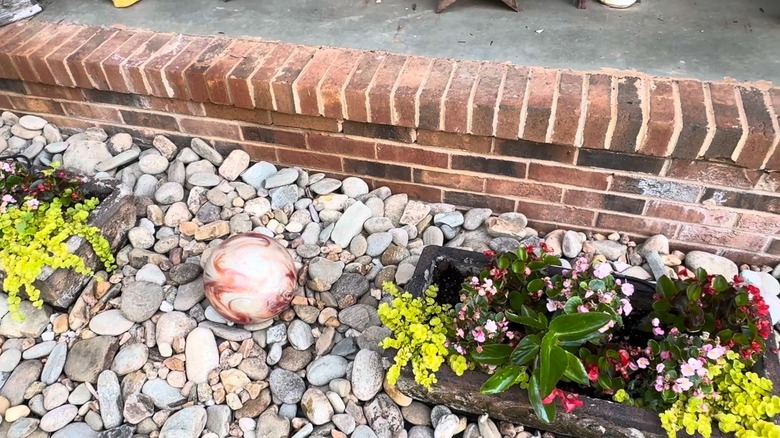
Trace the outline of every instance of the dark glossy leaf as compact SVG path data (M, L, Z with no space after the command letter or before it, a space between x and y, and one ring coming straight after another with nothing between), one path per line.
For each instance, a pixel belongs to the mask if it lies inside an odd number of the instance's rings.
M528 262L528 267L533 271L538 271L544 268L546 265L544 261L533 261L529 263Z
M588 378L587 372L584 366L580 360L573 354L569 352L565 352L568 359L568 366L564 374L569 379L582 385L589 385L590 382Z
M523 372L523 368L519 366L510 365L500 369L485 382L480 389L480 392L484 394L496 394L504 391L513 385L521 372Z
M714 278L713 284L713 288L718 292L723 292L729 288L729 284L725 277L721 276L723 275L719 275Z
M481 352L473 351L470 356L478 363L490 365L502 365L508 360L513 350L511 346L503 344L490 344L488 345L484 345Z
M509 258L507 255L503 255L498 258L498 260L497 265L499 269L508 269L511 263Z
M512 352L510 358L511 363L515 365L525 365L527 364L537 357L540 349L541 340L538 335L532 334L533 335L528 335L521 340Z
M15 175L9 175L6 179L6 186L8 187L12 187L17 185L21 182L21 178L19 176Z
M515 260L512 264L512 272L516 274L523 274L525 270L525 263L519 260Z
M664 275L658 279L657 286L657 291L663 294L664 297L669 298L674 297L678 292L676 287L674 283L668 276Z
M549 424L555 419L555 406L553 402L545 405L542 401L547 395L542 395L540 391L538 380L538 369L530 378L528 392L529 396L529 400L538 418L544 422Z
M528 255L527 251L523 246L519 247L518 248L516 252L517 256L522 262L526 262L528 259Z
M588 313L583 313L558 316L551 321L549 328L551 332L557 334L560 340L575 341L587 338L591 334L606 325L612 318L609 314L598 312L590 312Z
M693 283L688 286L686 292L689 300L692 301L698 301L701 296L702 290L701 285Z
M532 318L536 318L537 314L534 310L529 307L525 305L521 307L521 315L523 316L527 316Z
M668 301L657 301L653 303L652 307L655 311L662 312L668 312L671 308L671 307Z
M556 256L548 255L546 256L545 256L543 260L546 265L551 266L559 266L561 265L560 258Z
M583 303L582 299L578 296L572 296L566 303L564 309L564 313L571 314L578 313L578 307L582 305Z
M742 292L738 294L737 294L735 298L735 304L738 306L746 306L750 303L749 298L747 293Z
M660 352L660 346L657 341L653 340L649 340L648 343L649 346L653 355L658 355Z
M542 279L537 278L529 282L527 288L529 292L534 293L540 291L545 285L545 281Z
M506 311L506 318L512 322L525 325L531 327L541 330L543 330L547 328L546 324L544 324L540 321L536 319L526 316L520 316L512 312Z
M727 329L720 331L717 335L718 338L720 338L721 343L726 343L730 341L732 339L733 335L733 331L729 329Z
M695 274L697 279L701 282L705 281L708 275L706 271L702 268L697 268Z
M605 374L600 374L598 379L598 383L601 387L601 388L609 390L613 390L612 386L612 382L610 378Z
M550 394L564 374L568 366L568 359L565 352L561 347L557 346L557 339L554 333L547 333L542 340L540 361L538 369L540 370L539 381L540 392L546 396Z
M509 301L511 309L517 311L521 309L523 302L523 297L521 293L516 291L512 291L509 295Z

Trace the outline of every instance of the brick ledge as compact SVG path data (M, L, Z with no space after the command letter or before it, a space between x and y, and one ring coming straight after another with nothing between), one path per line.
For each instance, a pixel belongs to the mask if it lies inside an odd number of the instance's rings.
M666 79L631 73L594 73L496 63L438 59L357 50L301 46L248 39L164 34L144 30L107 28L33 21L0 27L0 78L52 85L151 96L350 121L533 142L658 157L721 162L752 169L780 171L780 88L747 84Z

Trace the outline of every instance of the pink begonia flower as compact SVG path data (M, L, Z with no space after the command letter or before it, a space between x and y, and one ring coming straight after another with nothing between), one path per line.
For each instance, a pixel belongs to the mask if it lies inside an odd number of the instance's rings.
M515 333L510 331L506 333L507 338L511 340L515 337Z
M702 368L703 364L700 360L693 358L689 358L688 361L681 366L681 374L686 377L692 376L697 373L698 370Z
M665 332L664 331L664 330L659 327L654 327L653 330L653 334L657 336L663 336Z
M629 300L627 299L623 299L619 300L621 301L623 314L627 316L632 312L633 308Z
M625 283L621 285L621 290L623 294L627 296L631 296L634 292L634 290L635 290L633 285L629 283Z
M39 205L39 201L35 199L31 199L27 201L26 200L25 205L26 205L32 209L34 210L37 209Z
M485 329L490 333L496 333L498 328L497 324L492 320L488 320L485 324Z
M655 383L655 388L658 392L662 392L665 388L664 380L662 376L658 376Z
M661 351L660 354L661 359L664 360L669 360L671 356L670 352L668 351Z
M678 378L675 382L675 392L683 392L687 391L693 386L693 382L691 382L688 378L684 377L680 378ZM680 390L682 391L678 391L678 387Z
M643 357L637 360L637 366L641 369L645 369L650 363L648 359Z
M603 333L614 327L615 323L614 320L610 320L606 325L599 329L599 333Z
M461 338L465 337L464 336L464 332L462 328L458 328L456 331L456 335Z
M480 281L478 277L475 276L471 278L471 284L475 286L479 285L480 283Z
M549 299L548 299L546 303L546 307L549 312L553 312L557 310L557 308L555 302Z
M665 365L662 363L660 363L656 366L656 370L659 374L663 372L665 368Z
M484 333L482 329L482 327L476 327L472 332L472 334L475 340L476 341L480 343L484 342L486 338Z
M659 318L653 318L651 322L652 326L655 327L659 327L660 323L660 322Z
M581 313L588 313L589 311L588 307L585 305L581 305L576 309Z
M464 355L464 350L460 345L456 345L455 348L456 352L457 352L462 355Z
M2 197L2 201L8 203L16 203L16 199L14 198L10 195L7 194Z
M596 266L593 272L593 274L596 278L601 279L602 279L608 276L612 271L612 270L611 266L607 263L600 263L600 264Z
M706 377L708 374L708 369L703 367L697 370L696 373L699 377Z
M726 348L721 346L719 347L714 348L707 352L707 357L712 360L717 360L726 353Z
M487 295L486 294L486 290L484 288L480 287L476 290L478 291L478 295L483 296Z

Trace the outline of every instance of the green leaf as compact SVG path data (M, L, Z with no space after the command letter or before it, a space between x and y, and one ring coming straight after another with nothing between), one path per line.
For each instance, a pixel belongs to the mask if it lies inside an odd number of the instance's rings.
M575 355L571 353L566 351L565 353L568 359L568 366L564 375L571 380L578 383L582 385L589 385L590 382L587 373L584 366L580 360Z
M22 181L20 177L12 174L13 175L9 175L6 179L6 184L9 188L17 185Z
M678 292L676 287L672 280L668 276L664 275L658 279L657 286L657 291L663 294L664 298L670 298L675 296Z
M564 307L564 313L571 314L578 313L578 307L582 305L583 303L582 299L578 296L572 296L566 303Z
M556 256L550 255L546 255L543 260L546 265L551 266L560 266L560 258Z
M541 340L538 335L532 334L524 337L518 344L512 352L510 358L511 363L515 365L524 365L528 363L536 357L537 357L540 347Z
M516 291L512 291L509 295L509 301L511 309L515 310L519 310L521 307L523 303L523 295Z
M537 374L539 370L538 370L530 377L528 392L529 396L529 400L538 418L544 422L549 424L555 419L555 405L552 403L546 405L541 401L547 396L542 396L540 391Z
M522 367L514 365L510 365L500 369L485 382L480 389L480 392L484 394L496 394L504 391L513 385L523 369Z
M538 271L544 268L546 265L544 261L533 261L529 263L528 262L528 267L533 271Z
M714 278L713 284L713 288L718 292L723 292L729 288L729 284L725 277L721 276L723 275L719 275Z
M547 328L546 324L544 324L540 321L534 318L526 316L520 316L512 312L508 311L506 313L506 318L512 322L525 325L531 327L541 330L543 330Z
M701 268L697 268L696 273L695 271L696 277L700 282L701 282L705 281L708 275L705 269Z
M733 331L729 329L727 329L720 331L716 336L720 339L721 343L727 343L732 339L733 335Z
M738 306L746 306L750 303L747 293L742 292L738 294L737 294L735 298L735 304Z
M648 343L649 346L653 355L658 355L660 352L660 346L657 341L653 340L649 340Z
M507 255L503 255L498 258L498 260L497 265L499 269L507 269L510 265L511 263L509 258Z
M529 282L527 288L529 292L533 293L537 292L542 289L545 285L545 281L542 279L537 278Z
M598 291L602 291L606 289L606 286L603 280L598 279L594 279L589 282L588 287L592 290L598 292Z
M689 300L692 301L696 301L700 298L702 291L701 285L693 283L687 287L686 292Z
M511 346L503 344L487 344L489 345L484 345L481 352L475 351L471 352L471 357L478 363L490 365L502 365L508 360L513 350Z
M517 256L522 262L526 262L528 259L528 255L527 251L523 246L519 247L518 248L516 252Z
M655 311L662 312L668 312L671 308L671 304L667 301L657 301L653 303L652 307Z
M560 379L564 374L568 366L568 359L564 350L557 345L557 336L553 333L547 333L542 340L540 361L539 368L540 372L539 381L539 386L540 392L545 397L551 393Z
M512 269L513 273L518 274L524 273L525 269L525 263L519 260L515 260L512 264Z
M612 318L609 314L600 312L583 313L566 315L560 315L552 320L549 327L550 332L557 334L561 340L574 341L587 338L592 333L597 331L609 322Z
M611 390L613 390L611 379L605 374L600 374L598 380L599 385L604 389Z

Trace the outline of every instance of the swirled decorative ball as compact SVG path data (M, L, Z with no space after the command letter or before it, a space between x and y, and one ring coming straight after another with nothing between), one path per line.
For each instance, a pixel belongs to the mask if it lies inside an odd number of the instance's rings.
M249 232L230 237L213 250L205 265L203 278L205 295L215 310L226 319L239 324L248 324L257 323L275 317L289 306L297 286L295 265L290 253L275 239L259 233Z

